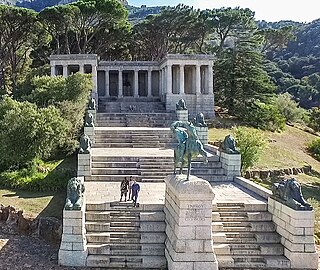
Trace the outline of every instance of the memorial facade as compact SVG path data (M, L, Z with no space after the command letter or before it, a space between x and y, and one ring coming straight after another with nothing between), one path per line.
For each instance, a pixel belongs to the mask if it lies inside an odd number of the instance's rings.
M60 75L65 77L76 72L85 73L91 73L93 80L93 92L96 99L99 103L99 99L110 100L122 100L135 98L135 100L151 98L158 98L165 103L167 112L174 111L176 102L182 98L186 101L189 111L193 114L202 112L207 117L214 117L214 99L213 72L214 56L210 55L191 55L169 54L160 61L106 61L100 60L98 56L94 54L74 54L72 55L51 55L50 59L51 71L51 76Z

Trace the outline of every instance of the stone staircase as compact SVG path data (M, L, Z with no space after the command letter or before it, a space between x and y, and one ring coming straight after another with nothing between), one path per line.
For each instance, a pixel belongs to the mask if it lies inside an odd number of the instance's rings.
M214 248L219 264L219 269L286 269L290 268L290 261L284 255L284 249L280 242L281 237L275 230L275 226L271 219L271 215L267 210L267 203L248 204L242 203L217 203L212 215L213 217L213 236Z
M135 98L131 97L117 98L110 97L108 98L99 98L99 104L98 111L106 113L157 113L166 112L165 103L161 102L159 98L154 98L156 97L151 98L145 97Z
M95 130L95 142L93 147L98 148L163 148L169 145L175 143L172 134L169 128L149 128L127 129L105 129L96 127Z
M139 156L92 156L92 174L90 177L86 177L86 181L116 181L120 182L126 177L132 176L136 179L141 182L163 182L165 176L173 172L173 157Z
M166 269L166 260L164 254L165 228L163 205L142 205L138 208L132 207L132 203L128 203L110 202L112 203L94 204L86 204L86 233L88 252L87 267L101 267L105 269Z
M169 127L171 123L175 120L175 114L173 113L162 112L152 113L138 113L128 112L126 113L98 113L97 116L96 126L115 127Z

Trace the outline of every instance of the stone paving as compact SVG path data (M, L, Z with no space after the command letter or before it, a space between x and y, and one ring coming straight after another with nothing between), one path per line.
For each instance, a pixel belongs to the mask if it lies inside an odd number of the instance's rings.
M216 183L211 183L215 196L214 202L232 202L253 203L251 202L260 203L266 203L265 199L246 189L236 183L232 182L218 182ZM120 195L120 183L114 182L85 182L85 186L87 191L88 196L86 198L87 202L92 203L111 202L115 201L119 201ZM141 190L139 195L139 199L140 203L145 204L164 204L165 190L165 183L139 183Z

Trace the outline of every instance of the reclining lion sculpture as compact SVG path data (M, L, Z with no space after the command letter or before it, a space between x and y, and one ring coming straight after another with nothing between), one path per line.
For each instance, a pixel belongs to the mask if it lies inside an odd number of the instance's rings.
M240 151L236 149L236 144L235 140L231 135L227 135L224 140L220 146L219 150L220 150L226 153L231 154L240 154Z
M307 202L305 200L303 197L300 184L299 183L295 178L291 178L289 179L280 181L279 183L274 183L272 187L273 197L277 200L292 208L296 210L311 210L313 209L311 205Z

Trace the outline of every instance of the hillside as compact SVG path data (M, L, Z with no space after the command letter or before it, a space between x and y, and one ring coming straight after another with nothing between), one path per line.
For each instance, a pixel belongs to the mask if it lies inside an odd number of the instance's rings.
M22 7L32 9L36 11L40 11L45 8L48 7L56 5L66 4L71 3L77 1L75 0L0 0L0 4L13 5L17 5L15 6ZM121 2L125 5L127 6L128 4L129 3L125 0L118 0Z

